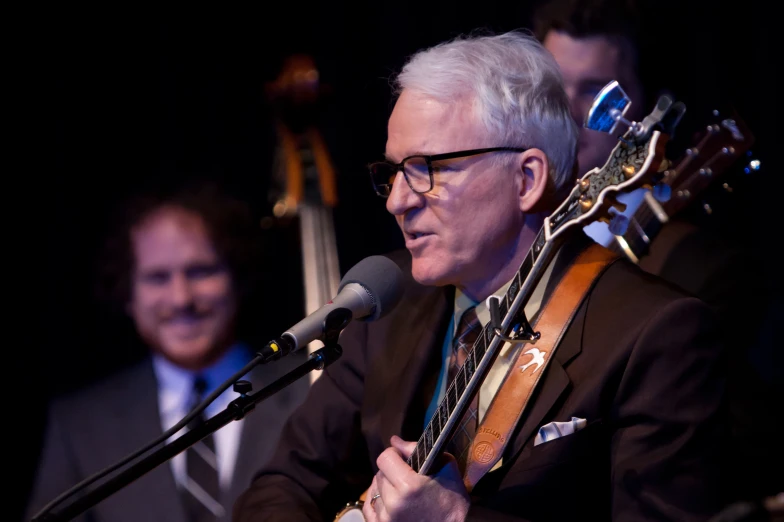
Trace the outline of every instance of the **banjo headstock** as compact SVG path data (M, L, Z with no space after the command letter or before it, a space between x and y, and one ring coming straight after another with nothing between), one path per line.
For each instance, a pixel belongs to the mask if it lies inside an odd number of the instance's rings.
M585 122L585 127L596 131L613 133L619 124L627 127L604 165L593 169L579 178L566 199L545 222L545 239L550 240L574 225L583 227L597 220L607 222L614 234L623 234L629 220L612 209L623 211L625 207L615 198L619 193L631 191L641 187L651 188L661 182L668 163L665 157L666 144L685 112L685 105L665 95L659 98L655 107L640 123L626 120L625 115L632 103L617 81L612 81L605 86L595 98Z

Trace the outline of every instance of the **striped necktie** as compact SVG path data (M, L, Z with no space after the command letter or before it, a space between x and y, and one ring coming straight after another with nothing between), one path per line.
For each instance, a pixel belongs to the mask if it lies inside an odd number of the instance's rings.
M482 326L477 316L475 306L464 312L459 322L452 344L452 351L448 376L450 384L454 380L458 371L463 365L469 353L482 331ZM477 393L460 421L456 431L446 449L456 457L461 473L464 469L468 450L475 436L478 424L478 400L479 394Z
M213 436L209 435L186 450L186 477L183 485L183 495L189 522L214 522L220 519L225 513L224 507L220 503L220 492L217 456ZM191 404L191 409L201 402L206 388L206 383L203 378L197 377L194 382L193 397ZM188 424L189 429L193 429L205 421L204 411Z

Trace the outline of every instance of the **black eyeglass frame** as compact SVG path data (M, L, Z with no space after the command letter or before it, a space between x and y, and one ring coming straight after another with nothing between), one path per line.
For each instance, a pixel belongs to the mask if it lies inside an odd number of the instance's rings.
M402 171L407 183L413 192L419 194L423 194L432 190L434 186L433 169L432 163L439 161L473 156L486 153L503 151L508 152L525 152L528 148L512 147L493 147L489 148L473 149L433 155L412 155L405 158L400 163L394 163L390 161L384 161L374 162L368 165L370 172L371 181L376 194L383 198L387 198L391 193L392 187L392 183L377 184L374 178L373 171L374 166L381 165L390 166L394 168L394 174ZM423 191L417 190L413 187L405 170L404 166L406 162L414 158L423 158L428 168L429 180L429 188ZM389 187L384 190L380 187Z

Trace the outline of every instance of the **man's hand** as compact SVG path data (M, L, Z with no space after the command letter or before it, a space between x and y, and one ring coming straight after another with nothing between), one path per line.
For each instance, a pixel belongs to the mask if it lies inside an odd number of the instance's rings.
M405 441L394 435L391 439L392 447L385 450L377 459L379 470L373 480L363 507L363 514L367 522L439 520L447 522L463 522L468 512L470 501L455 460L453 456L447 453L443 455L443 464L435 475L429 476L419 475L409 467L406 461L416 447L416 443ZM375 495L380 495L375 501L371 501Z

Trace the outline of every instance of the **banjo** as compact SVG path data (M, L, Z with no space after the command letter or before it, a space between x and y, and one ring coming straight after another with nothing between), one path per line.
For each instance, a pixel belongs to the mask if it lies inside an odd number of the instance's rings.
M578 230L595 220L605 221L616 234L623 234L628 223L617 210L623 211L623 204L614 199L617 194L643 187L650 189L661 182L668 163L664 155L667 142L685 111L685 106L667 96L660 97L653 111L640 122L630 122L624 116L631 102L617 81L612 81L603 88L594 100L584 126L593 130L612 133L619 123L629 128L621 137L604 166L592 169L578 180L563 203L546 219L506 294L500 298L491 295L489 302L492 319L484 328L468 355L466 361L447 388L446 394L427 425L407 463L417 473L427 475L454 433L460 420L476 394L505 343L535 343L539 338L525 317L524 306L558 248L568 237L567 232ZM365 522L362 512L366 491L356 503L346 505L336 516L333 522Z

